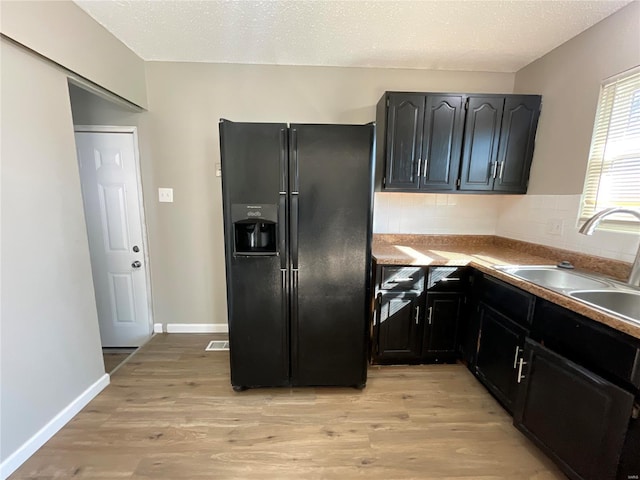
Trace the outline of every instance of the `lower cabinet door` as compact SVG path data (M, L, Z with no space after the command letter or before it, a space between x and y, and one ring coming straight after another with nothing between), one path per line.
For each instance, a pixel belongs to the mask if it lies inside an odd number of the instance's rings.
M514 411L514 425L557 462L566 474L572 479L591 480L615 479L620 455L630 420L634 397L626 391L527 338L524 351L525 368L518 380L522 381Z
M376 321L377 335L376 362L387 363L395 361L407 361L418 360L420 356L421 338L420 333L421 321L423 313L420 306L424 297L416 293L406 293L402 294L384 294L380 296Z
M457 353L458 339L457 341L458 329L458 322L462 303L463 295L459 293L427 293L427 297L425 317L425 323L422 353L424 357L434 360L455 360Z
M520 327L498 312L484 304L480 304L480 327L476 360L476 375L504 406L508 411L512 412L517 390L516 378L520 355L527 331Z

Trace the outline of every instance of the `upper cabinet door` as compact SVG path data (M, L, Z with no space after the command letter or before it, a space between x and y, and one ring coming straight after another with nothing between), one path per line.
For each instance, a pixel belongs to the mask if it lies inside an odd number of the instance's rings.
M463 129L464 125L463 106L464 98L461 94L454 96L427 96L424 131L422 147L422 162L420 176L420 189L426 191L450 191L456 189L456 181L458 177Z
M386 153L386 175L385 190L418 190L420 183L420 174L422 161L421 156L422 139L425 107L425 95L389 93L388 97Z
M497 173L497 161L501 122L505 97L478 97L474 96L469 98L469 102L466 120L460 180L460 190L473 190L478 191L493 190L494 179Z
M513 193L526 193L534 146L535 137L540 109L541 96L532 95L513 95L506 97L503 117L498 155L498 172L495 182L494 190Z

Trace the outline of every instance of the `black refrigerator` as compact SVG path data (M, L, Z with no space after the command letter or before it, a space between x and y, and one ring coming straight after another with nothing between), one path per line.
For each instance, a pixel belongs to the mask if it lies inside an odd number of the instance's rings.
M373 125L242 123L220 120L220 135L231 379L235 391L256 387L289 386L344 386L364 388L367 374L369 290L370 286L373 179Z

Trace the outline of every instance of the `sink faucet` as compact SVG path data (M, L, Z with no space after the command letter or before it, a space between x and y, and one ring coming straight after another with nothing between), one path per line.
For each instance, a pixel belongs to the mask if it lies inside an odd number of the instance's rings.
M579 230L580 233L586 235L592 235L596 228L603 219L613 214L621 213L634 215L636 217L640 220L640 211L618 207L614 207L605 209L595 214L585 222ZM627 283L632 286L640 287L640 245L639 247Z

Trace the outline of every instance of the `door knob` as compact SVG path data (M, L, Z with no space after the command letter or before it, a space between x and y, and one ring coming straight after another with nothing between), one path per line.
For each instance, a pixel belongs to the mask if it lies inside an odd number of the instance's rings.
M132 262L131 266L134 268L140 268L141 266L141 262L137 260L133 262Z

